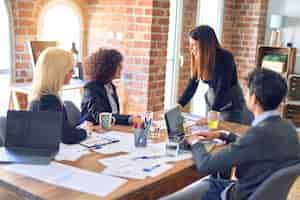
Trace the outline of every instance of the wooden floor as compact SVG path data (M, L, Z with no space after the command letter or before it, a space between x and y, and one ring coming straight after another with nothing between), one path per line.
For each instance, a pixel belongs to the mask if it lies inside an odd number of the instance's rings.
M300 200L300 178L298 178L298 179L293 186L291 190L289 195L288 200ZM10 192L0 188L0 200L25 200L24 198L16 196L16 195Z

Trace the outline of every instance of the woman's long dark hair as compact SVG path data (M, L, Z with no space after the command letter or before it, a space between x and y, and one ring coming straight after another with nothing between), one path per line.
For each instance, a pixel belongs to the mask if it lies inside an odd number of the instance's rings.
M197 27L195 27L191 32L190 30L189 36L194 40L198 42L199 48L199 57L200 61L196 70L196 74L194 74L195 78L205 80L210 80L212 75L212 71L215 64L216 54L216 50L221 47L216 35L214 29L207 25L202 25Z

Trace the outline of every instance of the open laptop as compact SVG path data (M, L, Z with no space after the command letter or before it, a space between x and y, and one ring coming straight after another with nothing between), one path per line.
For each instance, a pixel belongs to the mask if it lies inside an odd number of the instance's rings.
M184 129L184 118L182 115L180 108L178 106L171 109L164 114L167 128L168 137L170 141L179 142L181 143L180 146L183 150L190 150L190 145L186 143L186 142L184 139L185 134ZM205 142L204 144L207 151L211 151L212 149L216 144L216 142L212 141L210 142Z
M17 163L40 164L49 164L52 159L58 151L62 133L62 113L58 112L53 112L43 111L39 112L23 111L7 111L7 121L5 141L5 147L0 148L0 163Z

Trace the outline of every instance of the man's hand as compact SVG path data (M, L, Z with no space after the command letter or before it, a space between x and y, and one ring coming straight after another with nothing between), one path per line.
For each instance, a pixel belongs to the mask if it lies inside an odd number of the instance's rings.
M196 120L196 125L202 126L207 125L208 125L208 119L206 118L203 118L199 119L197 122Z
M198 136L200 137L198 138L202 138L199 140L206 141L210 141L214 139L218 139L220 137L221 133L221 131L211 131L209 132L202 132L195 134Z
M220 136L222 131L212 131L208 132L201 132L192 134L188 134L185 136L186 141L190 144L194 143L194 141L210 141L214 139L218 139Z

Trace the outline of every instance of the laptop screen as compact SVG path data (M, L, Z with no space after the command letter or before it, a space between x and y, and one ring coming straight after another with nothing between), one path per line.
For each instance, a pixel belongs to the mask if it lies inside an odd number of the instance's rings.
M54 150L58 150L61 138L62 132L62 113L58 112L53 112L43 111L39 112L23 111L8 111L7 116L7 120L5 144L6 148L18 148L35 149Z
M179 107L176 107L170 110L165 113L165 119L167 127L168 135L169 138L179 137L183 137L184 135L184 129L183 125L184 119L181 114L181 112Z

